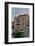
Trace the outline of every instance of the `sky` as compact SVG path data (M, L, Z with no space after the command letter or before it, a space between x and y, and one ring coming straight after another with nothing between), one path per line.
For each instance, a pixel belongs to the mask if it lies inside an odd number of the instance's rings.
M20 15L21 14L29 14L29 10L31 9L27 8L17 8L13 7L12 10L12 21L14 21L14 17L16 16L16 17Z

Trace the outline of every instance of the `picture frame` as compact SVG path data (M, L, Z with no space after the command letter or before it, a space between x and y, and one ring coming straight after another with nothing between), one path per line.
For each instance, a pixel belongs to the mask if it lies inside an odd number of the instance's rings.
M34 42L34 3L22 3L22 2L5 2L5 44L32 43ZM16 15L17 12L19 14L19 12L21 10L21 12L20 15L24 15L22 14L23 12L22 10L24 10L25 9L25 11L24 14L27 14L28 12L31 12L29 14L30 16L29 18L30 20L29 21L30 24L29 24L30 26L29 26L29 31L27 35L29 35L28 37L26 36L24 38L23 37L22 38L19 38L20 37L16 38L16 36L15 37L13 36L13 38L11 37L11 17L12 17L12 20L13 20L13 14L15 14L14 16ZM10 16L12 14L12 16ZM29 9L29 8L31 8ZM13 10L13 9L15 9ZM17 9L19 9L17 10ZM14 12L14 11L16 11ZM20 21L22 21L20 20ZM12 9L12 10L11 9ZM28 10L27 10L28 9ZM19 11L18 11L19 10ZM15 17L16 18L16 17ZM32 19L33 18L33 19ZM25 20L25 19L24 19ZM28 19L27 19L28 20ZM26 21L25 21L26 22ZM20 28L21 29L21 28ZM26 29L26 28L25 28ZM15 34L14 34L15 35ZM25 35L26 35L26 34Z

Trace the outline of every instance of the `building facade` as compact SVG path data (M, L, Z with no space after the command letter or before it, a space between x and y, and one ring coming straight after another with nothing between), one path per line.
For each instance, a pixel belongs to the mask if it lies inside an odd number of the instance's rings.
M14 22L12 22L12 26L14 30L17 29L17 30L23 28L21 27L25 27L29 26L29 18L28 14L23 14L25 15L20 15L14 18Z

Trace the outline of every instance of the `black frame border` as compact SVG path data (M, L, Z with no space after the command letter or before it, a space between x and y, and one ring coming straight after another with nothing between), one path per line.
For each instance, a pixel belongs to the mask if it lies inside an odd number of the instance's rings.
M5 2L5 42L3 43L8 44L13 44L24 43L33 43L34 41L34 3L27 3L15 2ZM33 7L33 40L32 41L20 42L8 42L8 4L15 4L26 5L32 5Z

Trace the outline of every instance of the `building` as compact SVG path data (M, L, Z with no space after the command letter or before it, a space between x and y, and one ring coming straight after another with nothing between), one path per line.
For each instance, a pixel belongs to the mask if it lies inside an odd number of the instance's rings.
M29 18L28 14L23 14L25 15L20 15L14 18L14 22L12 22L12 26L14 30L17 29L19 29L23 27L28 27L29 25Z

